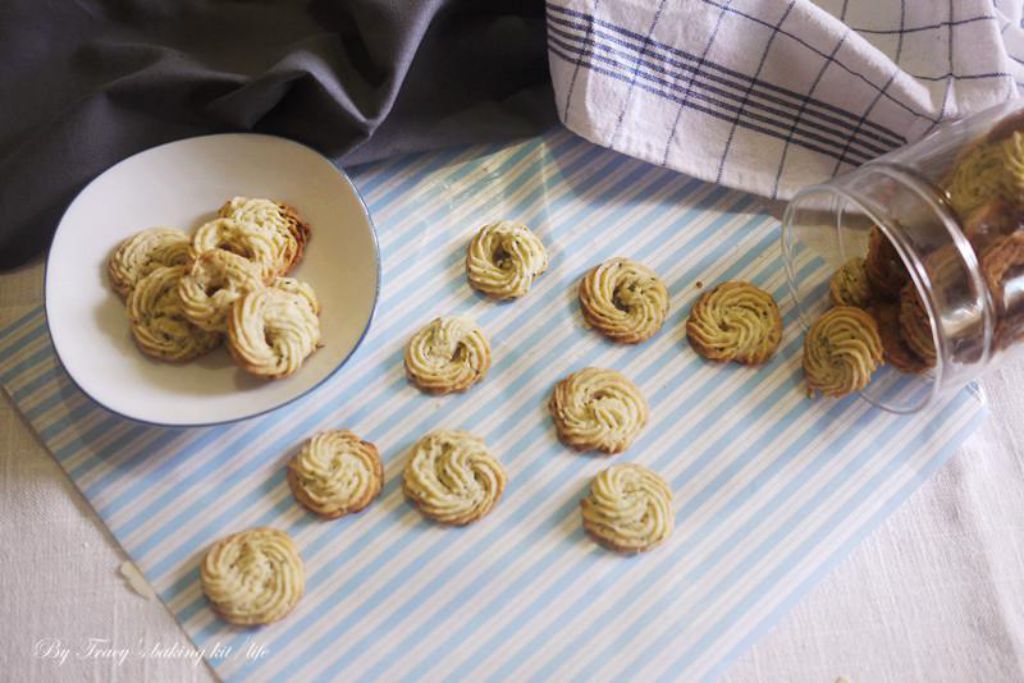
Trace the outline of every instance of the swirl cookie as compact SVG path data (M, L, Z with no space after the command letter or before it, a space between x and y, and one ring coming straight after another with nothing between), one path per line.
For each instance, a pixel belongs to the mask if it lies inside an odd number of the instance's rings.
M186 272L186 266L157 268L137 282L127 298L127 309L133 336L139 348L148 355L165 361L183 362L204 354L219 345L221 341L221 335L199 329L187 319L179 292L179 284Z
M759 365L769 360L780 344L783 330L782 318L776 303L770 294L748 282L730 281L718 285L700 296L693 306L686 324L686 333L690 344L698 354L709 360L721 362L733 361L747 365Z
M219 210L219 216L250 226L256 226L262 230L274 245L276 272L281 275L290 272L301 259L306 245L310 238L310 229L308 224L300 218L296 210L288 204L259 198L235 197L225 203Z
M484 378L490 366L490 347L487 339L480 327L470 319L462 317L439 317L415 333L408 343L404 355L404 363L407 377L423 391L436 394L442 394L464 391Z
M267 624L281 619L291 611L304 592L305 578L302 560L290 537L284 532L269 528L255 528L231 535L219 540L212 545L200 565L200 581L202 589L213 609L219 616L230 623L246 626Z
M473 288L494 299L503 300L519 298L528 292L534 280L547 269L548 257L544 245L526 225L510 221L499 221L483 226L468 245L466 261L467 278Z
M304 302L315 315L319 315L321 311L321 306L313 288L308 283L289 277L277 277L269 286L297 296Z
M616 454L627 449L648 421L648 405L640 391L627 377L613 370L589 367L569 375L556 385L548 404L559 438L565 445L580 451L598 450L608 454Z
M881 297L893 300L898 299L900 290L908 280L908 274L898 253L892 244L879 228L873 226L869 235L868 251L865 260L864 267L873 292Z
M179 295L182 301L185 316L196 326L206 331L225 331L227 327L227 317L233 303L246 293L263 288L262 275L258 266L247 259L222 249L213 249L199 255L189 270L179 281Z
M997 308L998 314L1003 317L1014 316L1022 313L1022 299L1018 287L1008 286L1009 281L1018 279L1024 271L1024 232L1017 232L995 239L982 253L980 258L982 272Z
M1013 203L1020 203L1020 193L1024 185L1024 133L1016 130L995 138L991 137L967 149L956 161L951 173L942 183L948 203L959 216L964 217L989 201L1000 198Z
M310 439L288 464L287 481L297 501L319 516L332 519L363 510L380 493L385 473L377 449L372 443L359 439L353 432L346 430L333 430L317 434Z
M303 296L273 287L246 293L234 304L228 317L228 350L243 369L253 374L269 378L285 377L295 372L306 358L319 347L321 333L319 319Z
M841 306L845 305L866 308L871 303L872 296L870 282L865 269L865 259L860 257L854 257L839 267L830 280L830 298L834 306Z
M848 306L840 306L831 309L816 320L805 336L803 351L803 365L809 396L818 391L829 396L840 397L863 389L871 381L871 376L883 359L882 346L875 320L864 309Z
M114 289L123 296L127 296L138 281L159 267L186 265L189 259L190 237L178 229L158 227L141 231L121 242L108 260L108 275Z
M279 272L278 249L262 228L225 218L219 218L204 224L198 228L192 239L191 255L194 260L202 253L216 249L223 249L254 262L260 269L262 279L269 283Z
M405 494L418 508L423 515L440 523L452 525L466 525L486 515L500 499L506 483L506 477L503 467L487 450L483 440L464 431L450 430L438 430L422 438L414 445L403 471L403 489Z
M579 286L579 298L584 318L588 324L612 341L631 344L643 342L655 334L663 325L669 306L668 293L663 283L654 272L642 264L623 258L614 258L590 270L582 279Z
M996 199L974 210L963 222L963 231L974 249L979 255L983 254L996 240L1024 229L1024 215L1005 200Z
M899 303L899 318L901 335L910 350L917 356L929 367L935 366L936 354L929 318L913 283L907 283L901 292Z
M670 536L674 526L671 489L665 480L653 471L639 465L626 463L612 466L596 475L591 484L589 495L581 501L581 511L584 528L593 539L607 548L622 553L638 553L652 549Z
M904 373L919 374L930 368L930 364L921 359L907 344L903 337L899 316L899 304L887 302L879 302L868 309L877 324L885 362Z

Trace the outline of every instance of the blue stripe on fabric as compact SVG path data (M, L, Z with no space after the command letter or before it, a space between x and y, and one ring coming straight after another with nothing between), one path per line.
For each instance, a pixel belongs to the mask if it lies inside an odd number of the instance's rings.
M979 411L946 443L942 446L933 458L919 470L916 477L906 483L835 551L830 555L783 600L760 621L750 632L729 651L725 653L703 679L707 681L717 680L727 666L738 656L744 652L799 601L810 589L819 582L846 557L850 554L857 545L873 531L913 493L923 481L929 477L951 457L967 437L977 429L987 417L985 411ZM679 676L678 666L670 675Z
M389 193L401 193L414 186L436 171L446 166L468 150L464 148L451 148L428 155L429 159L422 166L411 173L404 173L401 179ZM400 174L423 159L423 155L410 154L399 158L389 165L393 167L387 171L361 178L358 173L351 173L350 178L359 190L365 201L369 202L372 194L382 185ZM388 204L389 200L385 198L381 200L383 204ZM497 146L492 146L492 151L497 151Z
M42 316L44 312L43 306L38 306L24 314L19 318L0 329L0 340L3 340L30 324L33 320Z
M51 348L48 344L43 346L38 350L7 369L3 374L0 374L0 383L9 384L16 377L30 370L53 354Z
M625 580L625 575L644 569L652 571L649 565L643 566L631 563L624 563L608 573L554 618L530 640L508 658L509 663L502 671L503 675L510 676L529 659L523 656L545 642L570 621L574 612L593 604L607 585ZM504 628L493 635L472 653L466 656L460 667L453 672L454 677L467 676L471 668L488 649L499 646L521 630L525 622L560 593L564 585L560 583L548 588L520 610L516 617ZM669 457L678 457L678 453L689 443L696 441L714 425L705 420L686 432L650 466L655 469L666 464ZM572 646L567 644L545 669L541 669L535 676L542 678L550 673L549 669L557 665L558 658L576 650L584 634L589 634L607 624L596 617L572 642ZM753 413L758 417L769 411L783 398L793 390L790 381L783 380L776 389L759 402ZM766 445L778 437L778 431L773 424L737 457L748 461L764 451ZM645 584L629 582L633 589L601 615L605 617L630 604L650 586ZM690 536L672 548L672 554L660 557L651 557L652 561L663 559L662 565L680 560L698 541ZM726 438L731 441L746 431L752 418L744 416L743 427L729 430ZM781 423L805 411L805 407L798 404L777 421ZM723 453L720 440L707 448L705 452ZM568 570L560 581L575 580L580 577ZM730 410L729 401L722 401L719 418ZM687 407L692 410L699 406L700 398L698 393ZM711 529L706 530L702 537L725 520L715 517ZM677 515L679 525L688 516L681 510ZM833 413L845 410L847 405L833 406ZM430 655L426 655L420 664L429 666ZM583 570L587 566L579 563L572 569ZM789 379L799 378L800 373L793 373ZM678 477L671 484L675 489L678 485Z
M29 421L33 422L42 417L45 413L63 402L78 399L82 401L85 408L93 407L92 403L82 395L66 377L63 381L51 378L52 384L49 388L49 392L33 406L23 411L24 415ZM63 371L58 366L57 371L57 377L63 376ZM69 418L66 413L63 419L67 420L80 418ZM71 408L65 406L70 413ZM42 430L39 430L42 438Z
M48 441L54 438L66 429L78 425L85 417L94 412L109 414L106 410L96 404L90 399L81 394L76 394L82 397L82 402L69 410L56 420L39 430L39 434L44 441ZM112 417L114 423L122 422L122 418Z
M449 577L479 556L480 551L507 534L507 526L514 524L519 512L531 509L549 497L551 492L544 489L529 500L522 503L508 518L504 525L500 525L485 538L463 553L449 568L455 568L445 574ZM508 449L511 456L503 459L513 461L530 444L542 441L541 437L547 428L547 424L540 424L528 430L520 440ZM440 542L425 550L420 557L410 562L405 571L415 571L424 566L430 559L441 556L447 547L446 543L452 543L455 539L442 539ZM517 480L529 481L536 470L548 464L545 456L557 453L560 447L552 444L542 453L538 454L524 470L518 473ZM705 262L696 265L673 283L673 287L678 289L686 286L710 264L721 258L722 254L709 253L705 257ZM742 261L735 264L721 277L728 278L753 263L773 236L769 235L756 247L748 251ZM582 358L574 359L574 365L587 365L599 355L608 349L603 346L595 346ZM517 426L514 422L507 422L495 426L484 438L494 434L506 433ZM369 565L366 570L368 577L380 568L380 563L385 562L389 552L385 550L380 553L377 563ZM515 417L526 418L527 414L536 410L536 401L525 401L521 411L523 415ZM666 350L661 359L653 364L658 365L678 355L678 350L671 347ZM477 416L470 415L465 422L472 423L475 417L486 414L493 410L493 406L485 405L480 408ZM339 628L323 636L324 640L339 636L342 632ZM382 592L400 584L401 576L382 588ZM569 462L569 467L586 467L586 460ZM318 614L322 614L333 602L333 598L329 598L329 603L318 607ZM779 263L772 263L763 267L763 271L777 270ZM546 529L557 522L549 518L541 525ZM643 447L643 441L650 438L646 433L636 445L638 449ZM280 649L288 643L275 640L273 647ZM696 370L701 366L698 361L692 360L689 366ZM549 364L550 359L542 359L537 362L537 367ZM700 236L715 234L713 230L708 229L701 232ZM719 248L727 250L730 246L723 241ZM438 586L432 585L423 590L436 591ZM345 595L348 590L338 590L334 595ZM529 376L534 368L523 371L522 375ZM751 222L764 221L763 217L757 216ZM396 539L396 548L405 539ZM448 610L442 609L438 613L445 616ZM295 659L296 663L303 658L300 653ZM398 615L402 614L404 610L400 609L393 614ZM415 597L405 604L415 604ZM551 480L562 480L562 477L552 477ZM316 650L316 644L312 644L310 650ZM356 541L352 546L359 547L360 543ZM702 392L695 390L694 396ZM316 615L310 615L308 619L313 619ZM708 382L713 382L715 378L710 378ZM325 568L325 573L332 573ZM335 568L341 565L331 565ZM372 599L367 601L373 603Z
M9 345L0 350L0 363L4 363L20 352L24 351L26 346L30 344L46 334L48 329L45 322L40 322L37 326L28 330L23 336L11 341ZM12 368L6 368L1 376L14 378L19 372L11 372ZM49 347L48 341L43 347Z
M839 508L816 528L815 532L781 560L765 579L753 588L693 645L669 667L683 669L711 643L718 639L736 617L764 595L770 589L837 526L850 515L847 508ZM851 469L855 469L878 454L877 442L866 444L854 460L817 492L813 499L802 505L777 532L766 538L747 555L744 562L734 569L712 589L710 602L720 597L725 588L733 585L742 574L760 559L770 555L770 550L785 537L785 533L804 520L848 479ZM916 440L912 438L888 463L857 489L850 499L863 501L888 478L896 468L912 456ZM916 438L924 437L954 415L960 404L961 397L950 402L930 421L914 434ZM883 444L895 436L908 423L895 418L877 438ZM653 642L644 652L652 651Z
M421 184L427 178L435 172L445 167L466 150L453 150L439 153L433 156L430 161L414 173L409 175L396 184L379 198L373 201L375 211L377 206L386 207L405 196L415 187ZM374 189L370 186L363 195L366 196ZM466 166L472 167L471 163L464 162Z
M60 366L54 357L52 367L42 372L35 378L11 393L11 397L15 402L19 402L23 401L40 389L59 377L62 371Z
M656 469L676 457L685 445L698 439L722 417L734 408L736 399L746 395L764 381L753 375L713 408L706 418L690 428L674 444L667 446L651 466ZM650 435L645 432L643 441L657 440L669 430L682 424L681 420L699 407L707 394L722 380L712 375L700 386L692 389L684 400L656 424L649 427ZM694 357L669 384L650 398L652 404L666 404L668 396L692 380L692 374L705 367L706 362ZM440 645L421 659L413 668L417 671L426 674L438 660L434 656L448 645L457 643L467 630L480 625L475 619L465 624L451 635L444 645ZM759 415L775 406L781 398L793 391L790 381L783 381L757 405L750 415ZM531 580L544 572L557 555L564 554L566 547L552 552L552 557L532 567L525 577ZM559 594L559 588L551 588L543 593L531 604L538 608L550 601L551 597ZM742 428L729 431L729 439L734 439L752 425L755 418L748 416ZM490 647L482 645L474 655L469 655L462 666L468 666L479 659L479 653L486 652ZM795 340L778 353L781 358L795 351L800 342ZM493 609L483 608L476 620L487 619L498 613ZM490 644L495 646L506 640L510 634L503 632L491 639ZM659 366L670 360L670 352L651 365ZM504 591L491 602L496 606L508 592ZM461 669L451 674L458 678L469 674ZM762 272L773 272L779 264L772 263ZM795 321L795 311L791 311L786 320L791 323ZM532 607L524 610L523 614L529 616L532 612ZM638 450L644 446L641 441L636 446ZM791 375L790 379L798 377L798 373ZM794 411L805 408L799 405ZM569 572L570 578L576 578Z
M432 620L416 629L420 635L438 627L438 621L450 617L457 606L476 599L485 583L493 577L493 573L511 561L529 545L529 540L510 549L468 586L436 612ZM491 602L492 606L503 604L503 598L529 585L552 568L556 561L566 553L567 544L554 549L537 561L513 583L504 585L504 590ZM358 642L365 645L372 641L371 633L377 635L395 625L414 608L416 601L436 593L440 587L436 583L445 579L441 577L415 595L373 631ZM576 511L578 503L574 498L530 533L530 539L538 533L547 533ZM551 483L535 495L532 499L515 511L513 518L535 506L556 493L558 487ZM378 661L366 680L374 679L380 673L380 669L396 662L395 655L415 638L409 638ZM479 542L451 565L456 572L475 561L483 546L492 545ZM486 620L497 614L493 609L484 608L472 620L464 623L458 633L467 632L478 626L480 620ZM551 481L567 479L578 474L577 470L586 466L584 462L573 462L557 474ZM428 654L412 668L421 675L426 673L440 661ZM521 473L519 477L525 477L544 465L543 455L553 455L557 449L542 455L534 463ZM443 552L444 548L435 547L425 552L419 563L415 563L409 568L422 567L433 554ZM487 539L496 542L507 537L509 529L502 527L490 535ZM529 442L539 440L541 434L529 434L529 440L525 439L514 447L513 451L526 446ZM324 673L329 678L344 662L344 652L333 667ZM559 579L564 582L572 582L580 577L570 574ZM352 617L353 623L357 623L360 615L356 613ZM346 652L355 653L360 648L353 646ZM335 637L342 633L340 629L330 634ZM556 587L550 595L558 595L560 590ZM451 638L447 643L458 642L458 638ZM295 658L296 665L303 658L299 656ZM445 647L438 647L435 652L443 651ZM457 680L461 674L455 674Z
M726 522L750 496L750 489L761 487L793 460L806 454L805 449L843 415L863 411L856 419L853 427L842 432L841 437L824 449L772 498L772 506L762 505L727 539L716 546L696 568L686 575L685 580L691 584L699 580L716 567L718 562L756 529L772 509L785 503L817 471L842 451L880 415L877 411L854 396L832 406L774 461L741 490L737 492L720 511L649 571L656 572L686 556ZM549 659L547 666L538 672L540 676L557 666L559 657L567 655L585 637L593 637L602 626L601 619L610 617L615 611L633 603L641 596L645 588L641 582L594 618L590 626ZM782 436L776 425L730 463L729 469L735 469L737 462L745 466L758 457L773 440ZM680 510L676 518L682 523L710 499L710 494L720 491L726 482L720 475ZM632 628L622 631L610 648L621 653L647 620L658 606L636 617ZM607 657L600 656L578 672L578 677L583 677L603 666L611 665ZM804 406L798 403L777 422L784 425L806 411ZM722 451L729 440L728 436L709 447L701 457L706 460L708 454ZM685 480L685 472L672 479L675 487ZM577 602L595 597L592 590ZM642 659L638 656L633 659L637 666ZM571 613L566 610L560 616L564 618ZM654 648L646 648L642 651L649 654Z

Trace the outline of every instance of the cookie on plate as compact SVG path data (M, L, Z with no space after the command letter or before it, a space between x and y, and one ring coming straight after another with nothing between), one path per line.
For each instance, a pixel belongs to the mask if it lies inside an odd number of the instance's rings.
M157 268L184 265L188 263L191 240L187 234L177 229L161 227L144 230L122 241L115 250L108 261L108 275L113 288L125 298L139 280Z
M269 284L273 288L278 289L297 296L315 315L319 315L321 311L321 306L312 286L305 282L289 277L277 277Z
M612 466L598 473L592 481L589 495L581 501L581 511L584 528L593 539L607 548L622 553L637 553L651 550L670 536L674 527L671 489L661 476L647 468L636 464L626 463Z
M648 405L642 394L633 382L617 371L593 367L589 367L571 374L556 384L548 404L559 438L566 445L580 451L597 450L609 454L619 453L627 449L648 421Z
M267 624L281 619L291 611L304 592L305 578L302 560L292 540L285 532L269 528L254 528L222 538L213 544L203 559L200 568L200 581L202 589L213 609L224 620L237 625L250 626Z
M500 499L506 483L506 475L500 462L492 456L481 439L465 431L451 430L439 430L426 435L413 446L403 471L403 489L405 494L417 507L424 516L440 523L459 526L468 524L486 515Z
M525 224L511 221L499 221L483 226L472 239L467 249L466 266L468 281L473 288L494 299L503 300L519 298L528 292L534 280L545 271L548 265L548 256L543 243Z
M245 294L234 304L228 317L228 349L240 366L249 373L269 378L281 378L293 374L308 356L319 348L321 335L319 319L305 296L275 287L268 287Z
M219 216L250 226L256 226L264 232L274 246L274 258L277 274L284 275L290 272L301 259L311 235L310 227L299 215L293 207L285 203L260 198L234 197L226 202L219 210Z
M185 266L175 266L157 268L137 282L127 298L127 309L132 333L138 347L149 356L169 362L184 362L204 354L217 347L221 342L221 336L214 332L205 331L191 323L185 315L184 306L179 293L179 284L187 270Z
M226 331L228 314L234 302L246 293L263 287L262 275L258 266L247 259L222 249L213 249L199 255L179 283L179 295L183 303L185 316L194 324L207 331Z
M668 311L669 303L668 293L662 281L652 270L640 263L624 258L614 258L597 266L584 275L579 286L579 299L583 315L588 324L612 341L631 344L643 342L653 336L662 326Z
M686 323L686 334L692 348L706 359L719 362L733 361L746 365L758 365L767 362L776 351L781 341L783 328L782 317L775 301L769 293L747 282L727 281L702 294L694 304Z
M288 464L287 480L296 500L309 510L322 517L332 519L363 510L380 494L385 473L376 445L361 439L350 430L331 430L319 433L310 438Z
M861 257L855 257L848 260L837 269L830 280L829 292L831 302L837 306L854 306L867 309L872 300L872 292L865 266L865 259Z
M222 249L238 255L255 263L259 268L264 282L269 282L280 273L280 265L278 261L278 249L266 232L259 227L225 218L219 218L204 224L198 228L192 239L191 257L196 260L201 253L217 249Z
M442 394L464 391L485 377L491 362L489 343L481 328L473 321L464 317L438 317L415 333L409 341L404 354L404 363L407 376L420 389L429 393Z
M860 390L867 386L873 373L883 361L882 345L875 319L863 309L850 306L839 306L829 310L815 321L805 336L803 350L803 366L809 395L813 396L815 391L834 397L841 397Z

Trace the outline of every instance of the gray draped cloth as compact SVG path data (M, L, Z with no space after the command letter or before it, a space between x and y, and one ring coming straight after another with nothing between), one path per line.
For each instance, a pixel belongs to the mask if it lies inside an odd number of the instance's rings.
M64 209L86 183L118 160L159 143L212 132L253 131L285 136L309 144L336 162L355 163L411 151L526 136L556 122L547 63L543 0L278 0L0 0L0 269L20 265L45 249Z

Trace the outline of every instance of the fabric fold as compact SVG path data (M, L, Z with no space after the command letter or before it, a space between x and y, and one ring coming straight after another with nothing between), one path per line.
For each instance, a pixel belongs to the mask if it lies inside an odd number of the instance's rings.
M547 65L542 0L499 0L482 5L464 0L423 0L412 3L367 0L255 3L206 0L80 0L74 3L40 3L35 0L6 0L0 4L0 208L0 268L13 267L44 251L65 207L83 185L117 161L146 148L185 137L227 131L252 131L289 137L316 148L337 163L358 163L390 155L536 134L556 123Z
M548 48L559 116L570 129L598 144L704 179L772 197L787 197L801 187L824 180L925 135L942 120L964 116L1017 95L1017 81L1024 76L1024 65L1013 60L1021 25L988 0L889 2L734 0L551 0L548 4Z

